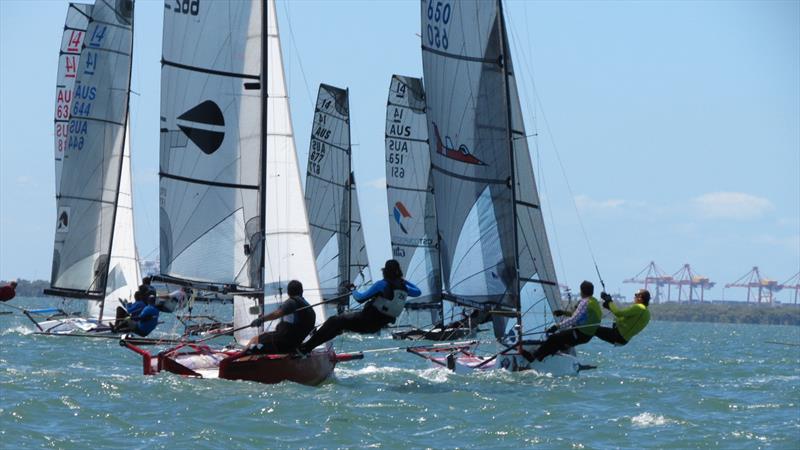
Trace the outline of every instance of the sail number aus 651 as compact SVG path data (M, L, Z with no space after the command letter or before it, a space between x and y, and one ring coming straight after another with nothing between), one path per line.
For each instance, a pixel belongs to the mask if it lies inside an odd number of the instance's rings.
M450 20L452 8L449 2L429 0L427 10L427 15L428 23L426 32L428 45L447 50L449 45L449 39L447 33L447 26Z
M186 14L196 16L198 15L199 11L200 0L173 0L173 6L172 11L176 13Z

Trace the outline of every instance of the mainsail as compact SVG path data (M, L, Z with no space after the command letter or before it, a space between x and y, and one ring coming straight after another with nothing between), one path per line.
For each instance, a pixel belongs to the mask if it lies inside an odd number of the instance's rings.
M237 289L260 289L262 285L261 268L263 230L260 218L263 200L260 194L262 98L259 85L262 55L261 1L247 2L199 2L196 9L185 10L179 5L166 5L164 16L161 110L160 177L160 267L163 276L195 283L223 285Z
M328 300L340 297L348 292L347 286L352 283L358 286L368 281L362 274L368 265L355 188L355 178L351 168L351 158L352 152L350 134L349 99L348 90L324 84L320 84L312 129L307 169L305 196L309 214L309 221L323 299ZM340 303L347 304L346 298Z
M393 257L399 262L406 278L420 288L422 295L408 304L430 304L438 310L441 298L442 286L438 246L436 217L430 167L425 97L421 79L394 75L391 81L388 94L385 138L387 193L391 241Z
M121 199L119 193L125 182L123 173L126 169L125 141L130 80L133 24L133 2L119 1L114 6L104 1L91 8L91 17L84 38L70 106L66 148L63 155L57 199L57 216L51 285L48 294L101 300L108 294L123 295L127 285L136 285L138 276L123 268L115 269L120 260L113 255L131 255L126 251L119 253L113 249L118 217L117 210L120 201L130 203L129 186L127 200ZM90 9L70 7L68 14L84 14ZM132 249L132 217L129 225L118 225L130 229L130 245ZM102 302L95 311L99 316L103 310Z
M428 123L435 203L447 206L449 213L438 218L444 286L448 297L460 304L518 311L528 315L536 306L549 310L556 306L559 299L555 274L539 205L505 30L500 1L443 2L439 5L423 0L421 4L423 65L427 88ZM495 336L503 336L511 330L504 318L495 317ZM525 324L519 334L530 328Z

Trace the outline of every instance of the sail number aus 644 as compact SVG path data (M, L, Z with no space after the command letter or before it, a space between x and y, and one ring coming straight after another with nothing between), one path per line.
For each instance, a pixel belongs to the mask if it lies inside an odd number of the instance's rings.
M172 11L176 13L191 15L196 16L199 14L199 10L200 0L172 0ZM170 3L167 3L167 7L169 7Z
M427 15L428 23L426 33L428 44L437 48L441 48L447 50L449 45L449 39L447 33L447 26L450 20L452 8L450 2L446 2L429 0L427 10Z

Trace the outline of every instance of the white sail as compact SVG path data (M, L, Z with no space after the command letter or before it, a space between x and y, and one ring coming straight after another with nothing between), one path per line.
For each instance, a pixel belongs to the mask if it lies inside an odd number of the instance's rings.
M370 284L372 280L371 272L369 268L369 263L360 211L355 176L351 171L350 178L350 189L349 193L351 198L350 239L350 250L349 279L351 283L355 285L357 289Z
M328 300L340 297L348 292L347 286L351 283L359 287L372 280L368 268L368 263L355 183L355 177L351 169L352 152L350 136L349 90L321 84L319 90L312 129L307 170L305 196L309 214L309 223L323 299ZM348 299L344 297L338 306L347 305ZM336 310L336 304L330 303L328 310Z
M350 282L350 232L352 209L350 192L351 166L351 156L348 90L322 84L319 88L312 127L306 177L305 199L308 209L312 240L323 300L335 298L345 293Z
M265 312L275 308L280 302L286 299L286 286L291 279L298 279L304 286L304 296L310 304L319 303L322 299L300 177L282 61L281 48L274 0L268 0L268 31L267 68L268 92L266 185ZM317 326L327 318L326 310L321 305L314 308Z
M114 229L109 273L106 288L105 304L91 299L88 304L88 310L89 316L107 322L115 319L115 308L120 305L119 300L132 301L133 295L137 289L141 278L135 241L132 194L131 152L130 139L130 125L127 126L123 156L122 171L120 176L119 193Z
M160 169L160 265L162 275L192 282L256 289L261 287L261 217L260 178L261 158L260 143L261 93L259 85L261 69L261 1L206 2L165 3L162 71Z
M50 294L101 299L105 296L118 198L118 191L123 163L123 144L128 111L133 23L133 2L116 2L113 6L105 1L93 6L90 20L85 37L73 93L68 130L68 144L64 154L57 200L57 218Z
M59 193L63 156L68 144L68 132L70 111L75 81L77 77L81 51L88 23L91 16L92 5L69 3L60 49L56 90L56 98L54 119L55 135L55 186L56 196Z
M459 303L528 310L535 304L550 309L557 299L556 279L539 206L518 98L499 1L479 1L445 2L440 5L424 0L421 4L423 46L423 65L426 82L430 147L436 203L448 205L448 214L438 217L444 282L447 293ZM498 337L508 332L503 319L495 318L495 333ZM520 300L521 288L527 299Z
M391 241L393 256L399 262L406 279L418 286L423 293L418 299L410 299L409 303L438 303L441 298L442 287L433 191L430 176L430 160L424 91L421 79L394 75L390 83L387 105L385 140L387 193Z

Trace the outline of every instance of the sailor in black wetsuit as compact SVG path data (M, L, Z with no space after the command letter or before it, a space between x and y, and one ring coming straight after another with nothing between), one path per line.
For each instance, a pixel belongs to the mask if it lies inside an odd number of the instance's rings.
M362 310L337 315L330 318L324 323L300 349L304 353L308 353L317 346L334 338L345 331L352 331L364 334L377 333L380 329L393 322L403 311L407 297L417 297L421 295L419 288L404 279L399 264L396 260L388 260L382 270L384 278L374 284L364 293L354 291L352 295L357 302L362 303L369 301Z
M246 354L274 354L294 352L314 327L316 315L306 300L302 297L303 291L302 284L296 280L291 280L287 287L287 292L290 298L282 303L279 308L267 315L257 318L250 325L256 327L266 322L281 318L281 322L276 327L274 331L264 333L252 338L246 350Z

